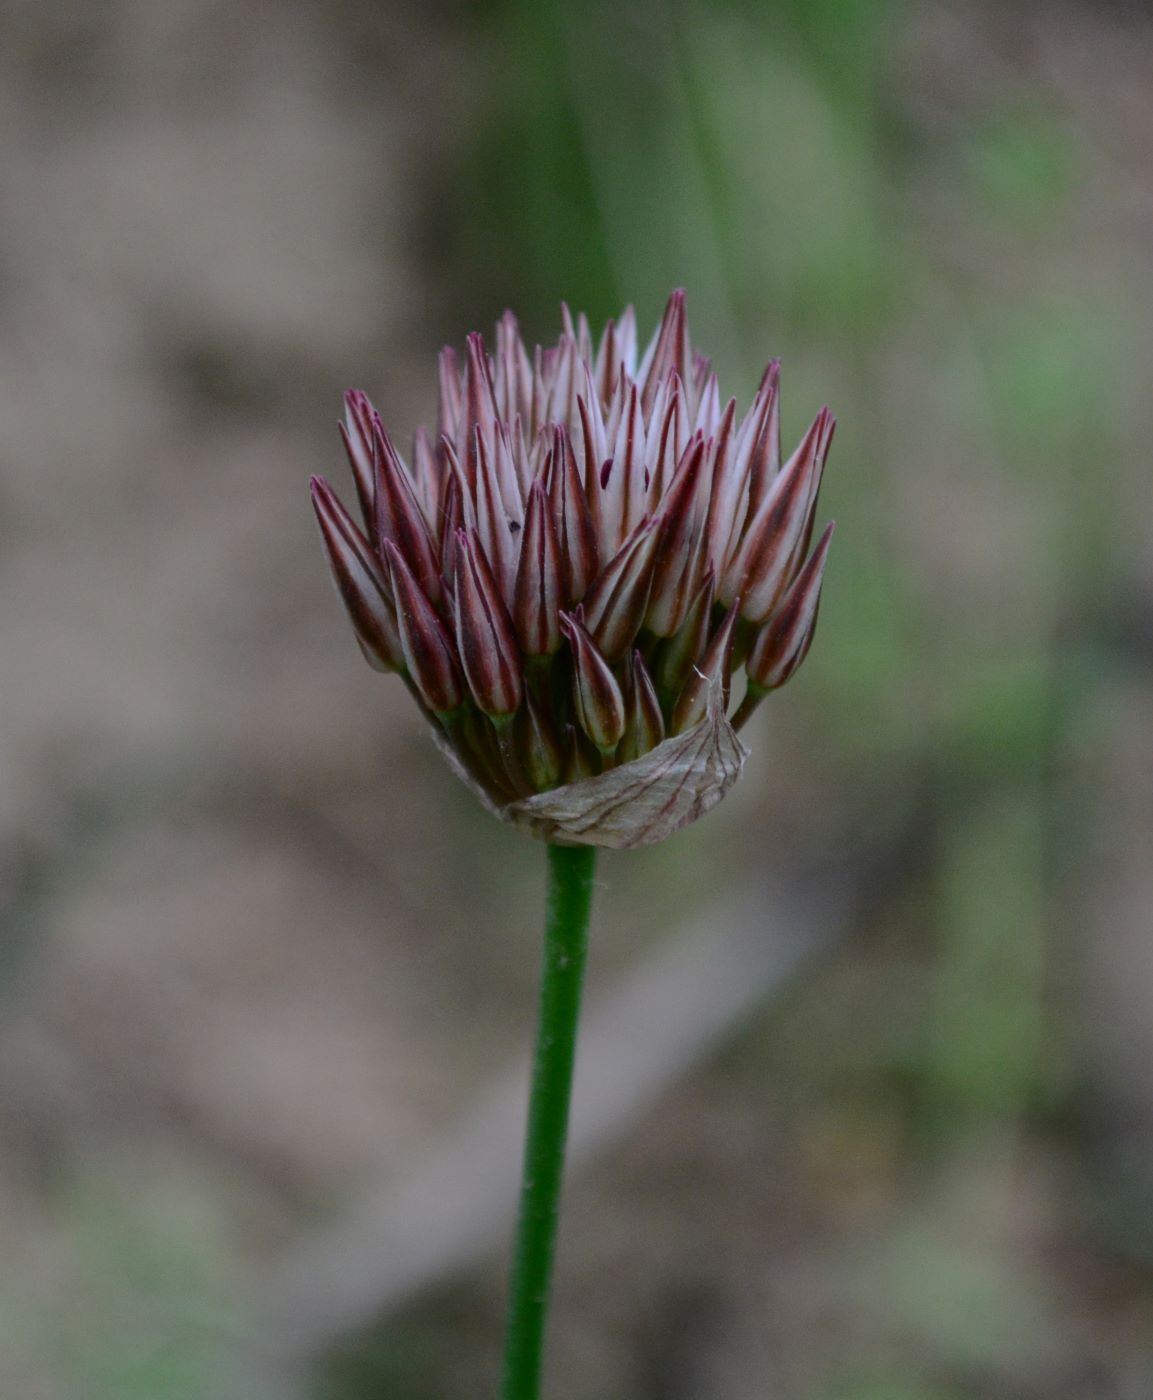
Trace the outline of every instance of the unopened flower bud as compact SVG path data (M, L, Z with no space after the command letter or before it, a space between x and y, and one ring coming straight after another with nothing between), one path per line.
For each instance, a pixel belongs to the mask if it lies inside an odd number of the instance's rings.
M407 668L422 699L429 710L438 715L455 711L464 700L460 674L454 647L439 617L418 584L400 551L391 541L384 541L384 551L390 570L391 585L396 601L400 636Z
M562 577L560 548L543 481L538 478L530 489L513 600L513 618L520 647L528 658L552 655L561 645L559 613L568 600L561 597Z
M659 548L646 620L646 626L658 636L671 636L680 626L699 581L694 575L699 563L704 524L701 497L707 445L702 435L697 435L690 444L669 489L660 526Z
M827 409L822 409L796 452L772 484L747 528L732 562L726 571L720 595L726 606L739 594L743 600L743 615L752 622L766 621L790 581L789 569L818 488L834 423Z
M781 687L793 676L807 653L815 629L825 566L835 523L829 522L814 552L791 586L774 615L758 634L745 666L750 682L767 692Z
M478 708L491 718L508 717L518 709L521 697L521 676L519 656L510 619L491 571L474 537L461 530L458 535L455 564L454 603L457 645L465 677Z
M389 586L379 562L367 541L323 478L313 477L312 496L331 573L364 654L374 668L386 672L404 670L405 663L396 613Z
M441 592L441 582L435 545L413 487L409 474L378 419L374 419L375 526L378 542L390 542L406 561L416 581L431 603L438 603Z
M665 725L658 698L651 678L639 651L634 651L630 658L625 692L626 708L626 727L616 755L618 763L628 763L655 749L665 737Z
M624 655L639 632L645 618L658 539L655 520L648 519L641 522L602 571L588 593L584 605L586 625L598 648L607 660L614 662Z
M677 632L664 643L660 650L656 675L657 684L661 693L667 696L677 695L694 667L700 662L706 650L711 630L715 595L715 577L711 567L690 603L686 615Z
M740 600L736 599L710 643L699 666L694 666L674 706L671 723L672 733L680 733L698 723L706 713L710 692L719 693L723 709L727 707L729 696L733 634L738 617Z
M561 549L561 590L566 606L574 606L583 600L599 566L596 537L585 492L580 480L569 431L558 426L555 430L547 477L550 510Z
M349 390L345 396L345 418L339 428L352 471L359 505L366 529L370 536L375 532L375 478L373 438L375 411L366 395L358 390Z
M573 693L576 716L582 730L602 753L611 752L620 741L625 729L625 710L622 692L609 666L598 650L581 621L571 614L562 614L561 626L571 645L573 656Z

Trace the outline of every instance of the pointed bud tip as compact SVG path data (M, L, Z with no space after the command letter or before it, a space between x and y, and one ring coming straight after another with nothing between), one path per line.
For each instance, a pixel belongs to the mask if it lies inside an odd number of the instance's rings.
M806 563L802 567L797 577L807 572L811 575L812 573L823 574L830 548L836 522L829 521L822 532Z

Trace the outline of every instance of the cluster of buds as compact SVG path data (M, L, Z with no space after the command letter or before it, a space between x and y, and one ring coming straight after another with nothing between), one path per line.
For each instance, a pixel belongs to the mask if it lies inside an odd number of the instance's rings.
M735 779L746 754L735 733L760 701L796 673L812 641L832 524L811 550L817 498L834 420L823 408L790 458L781 464L777 362L769 364L748 411L738 420L735 399L723 404L708 359L691 352L683 293L677 291L640 362L631 307L593 344L587 321L566 312L558 345L528 355L511 312L499 322L491 356L478 333L469 337L463 363L451 347L441 353L438 433L417 432L406 462L364 393L349 392L342 431L364 526L357 523L321 477L311 485L328 561L362 650L372 667L402 676L461 775L500 814L554 840L630 846L660 838L709 809ZM745 692L730 721L730 684L743 666Z

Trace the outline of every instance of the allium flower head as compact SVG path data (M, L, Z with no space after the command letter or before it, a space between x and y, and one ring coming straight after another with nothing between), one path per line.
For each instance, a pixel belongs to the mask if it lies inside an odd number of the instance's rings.
M478 333L469 337L463 358L449 347L440 356L440 402L436 438L421 428L404 460L365 394L351 390L341 431L351 465L362 523L355 522L324 479L313 479L313 498L331 570L364 655L376 669L401 673L457 772L497 814L553 841L621 847L657 841L708 811L737 779L747 754L735 731L761 699L793 676L812 640L832 525L810 553L818 493L834 420L823 408L792 455L781 464L777 362L770 363L746 414L722 399L708 359L691 351L683 292L676 291L639 361L632 308L608 325L595 347L583 315L574 323L566 308L557 346L528 353L511 312L500 320L491 354ZM745 694L730 723L730 685L743 666Z

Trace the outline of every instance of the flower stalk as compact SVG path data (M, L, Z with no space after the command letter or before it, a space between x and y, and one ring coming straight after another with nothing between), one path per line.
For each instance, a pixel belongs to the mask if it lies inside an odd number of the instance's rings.
M577 1034L584 975L596 853L594 847L548 845L548 899L538 1017L518 1221L509 1295L501 1400L538 1400L563 1172Z

